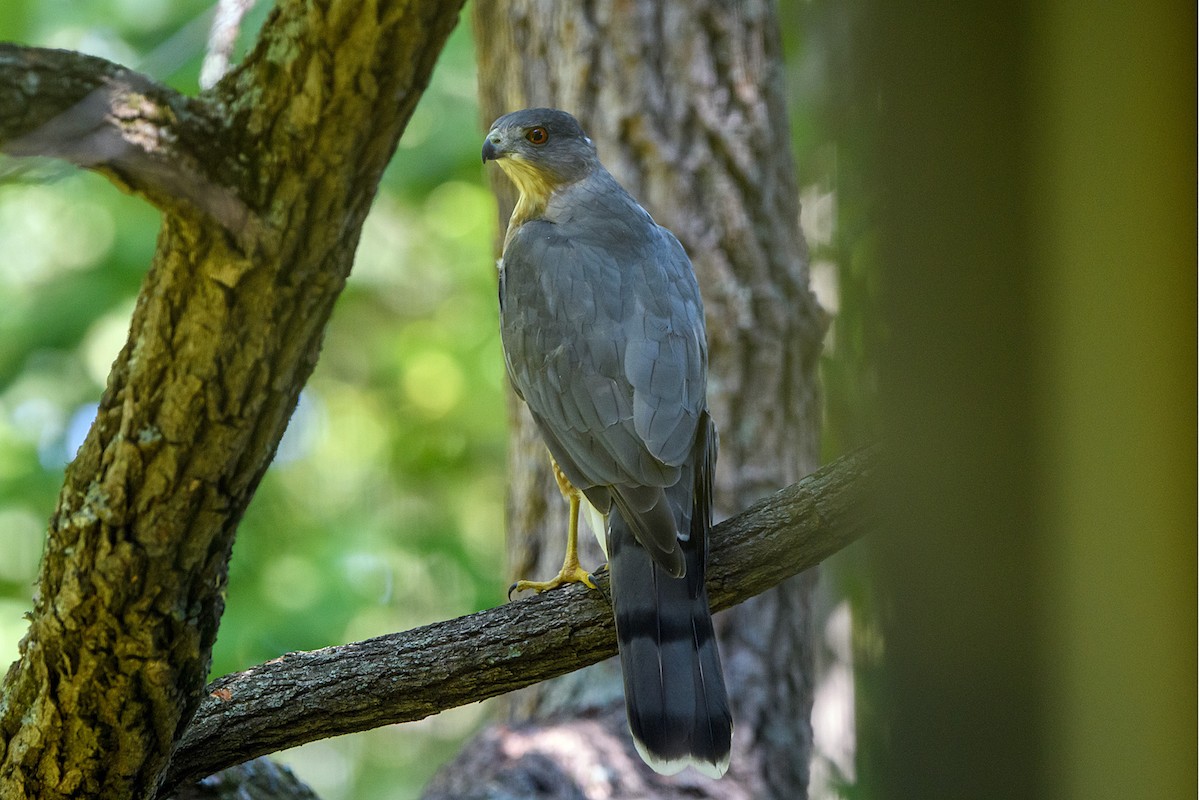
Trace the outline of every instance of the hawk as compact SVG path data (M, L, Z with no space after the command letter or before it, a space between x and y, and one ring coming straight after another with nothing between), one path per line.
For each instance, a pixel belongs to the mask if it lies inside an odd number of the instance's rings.
M571 581L595 585L578 563L576 548L580 504L583 499L605 519L597 534L608 556L612 598L630 729L639 754L655 771L672 775L690 764L712 778L724 774L730 757L731 718L704 584L717 436L706 402L707 348L703 306L692 264L676 237L653 219L600 163L595 147L572 115L558 109L536 108L509 113L495 121L482 147L483 161L495 160L520 191L504 240L499 279L501 334L507 371L515 391L527 405L550 454L561 489L570 502L567 554L561 573L550 582L519 581L513 588L543 591Z

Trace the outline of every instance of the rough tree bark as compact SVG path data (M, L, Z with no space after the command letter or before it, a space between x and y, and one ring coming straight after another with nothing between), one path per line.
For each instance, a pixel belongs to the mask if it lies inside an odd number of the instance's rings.
M348 273L362 224L385 166L457 18L461 1L406 3L385 0L280 0L244 64L199 98L187 98L116 65L71 53L5 46L0 51L0 150L15 155L52 155L95 169L159 206L165 213L156 253L138 300L127 343L113 367L94 425L67 475L50 527L28 632L4 681L0 718L0 796L7 798L145 798L153 795L173 747L201 698L221 611L227 564L236 526L274 452L317 354L325 324Z
M597 144L603 162L661 223L675 231L691 255L705 294L711 352L710 405L722 436L717 479L718 519L813 470L818 460L819 409L816 368L825 319L808 289L806 248L799 228L797 190L790 154L776 15L771 0L730 3L677 0L568 4L548 0L478 0L473 14L479 53L483 125L505 112L528 106L556 106L574 112ZM800 798L806 795L811 744L811 573L716 618L736 724L731 774L718 783L688 773L666 780L642 767L627 735L617 669L610 661L513 695L507 723L487 730L435 779L425 797L759 797ZM524 409L514 402L510 460L509 549L514 577L550 576L560 564L567 513L548 470L545 451ZM503 178L496 180L502 232L515 197ZM584 563L603 560L591 542Z

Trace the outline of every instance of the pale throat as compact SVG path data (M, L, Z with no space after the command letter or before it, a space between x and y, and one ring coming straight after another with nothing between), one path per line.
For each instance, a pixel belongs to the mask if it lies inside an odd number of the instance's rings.
M538 170L528 163L514 157L499 159L498 164L518 189L519 197L510 218L505 242L505 246L520 226L526 222L539 216L543 213L551 195L556 187Z

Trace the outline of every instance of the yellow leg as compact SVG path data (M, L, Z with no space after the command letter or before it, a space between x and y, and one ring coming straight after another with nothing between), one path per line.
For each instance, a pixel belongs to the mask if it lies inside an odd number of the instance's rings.
M559 487L569 504L569 515L566 553L561 570L555 578L541 582L521 580L514 583L510 588L508 594L510 598L513 592L532 590L539 593L570 583L581 583L593 589L597 587L590 574L580 566L578 559L578 528L581 494L569 481L552 459L552 467Z

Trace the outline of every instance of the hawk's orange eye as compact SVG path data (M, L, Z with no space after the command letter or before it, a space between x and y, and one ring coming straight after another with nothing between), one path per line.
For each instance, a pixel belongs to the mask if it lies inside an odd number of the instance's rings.
M526 132L525 137L530 143L536 146L544 145L549 140L549 135L545 128L539 127L534 127Z

